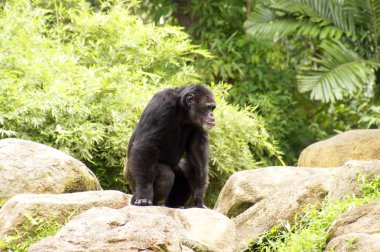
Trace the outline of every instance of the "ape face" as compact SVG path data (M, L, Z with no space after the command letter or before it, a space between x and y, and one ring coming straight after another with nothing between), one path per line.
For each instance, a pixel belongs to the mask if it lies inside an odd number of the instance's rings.
M216 125L214 116L213 111L216 107L216 104L212 94L209 90L195 90L186 94L186 105L188 109L189 113L188 114L190 122L195 126L201 128L207 132L213 128Z

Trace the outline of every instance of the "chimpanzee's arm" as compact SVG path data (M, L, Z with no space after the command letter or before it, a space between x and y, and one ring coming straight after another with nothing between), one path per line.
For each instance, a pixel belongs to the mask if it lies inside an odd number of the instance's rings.
M193 191L193 202L196 207L205 207L203 202L208 184L208 172L209 150L209 142L207 133L200 130L195 132L187 149L187 166L184 172Z

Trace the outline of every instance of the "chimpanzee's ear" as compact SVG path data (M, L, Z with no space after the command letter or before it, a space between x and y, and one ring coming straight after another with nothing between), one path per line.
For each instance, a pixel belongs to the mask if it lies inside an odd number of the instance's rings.
M195 99L195 95L192 93L187 93L183 94L181 98L181 102L182 106L183 106L187 108L191 108L193 106Z
M189 93L186 97L186 104L188 107L192 107L193 103L194 105L195 99L195 95L193 93Z

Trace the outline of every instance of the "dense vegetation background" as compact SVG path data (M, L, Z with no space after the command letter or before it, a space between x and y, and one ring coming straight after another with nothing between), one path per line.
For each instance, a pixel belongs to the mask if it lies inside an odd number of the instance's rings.
M141 18L132 14L134 8L138 7L136 2L107 1L94 6L85 1L15 1L6 1L1 7L0 24L0 90L2 99L0 101L0 134L2 138L13 137L28 139L47 144L62 150L85 162L96 174L104 188L127 190L122 174L124 159L128 141L141 113L154 92L169 86L178 86L201 81L195 62L211 57L208 52L191 43L189 36L177 27L166 26L158 27L153 24L145 24ZM226 102L228 85L221 83L211 85L216 94L218 106L216 114L218 125L212 133L211 140L212 157L210 161L211 173L211 186L209 192L208 201L211 205L229 174L237 170L251 168L262 165L282 162L282 156L275 141L266 130L265 120L254 112L252 107L241 107Z
M202 82L208 84L215 92L218 105L216 112L217 125L211 133L211 182L207 197L208 206L212 206L222 185L234 171L268 165L295 165L302 149L314 142L345 130L359 128L377 128L380 124L380 46L380 0L142 0L11 0L0 2L0 138L14 137L33 140L55 147L81 160L94 171L105 189L128 190L122 177L122 172L127 143L143 109L153 94L163 88ZM287 246L298 246L297 237L322 238L318 243L310 239L309 245L323 247L323 238L328 225L303 225L307 220L301 221L290 229L274 229L262 237L261 244L252 246L252 250L270 251L277 247L289 251ZM345 210L352 202L348 201L335 205L325 202L326 207L337 213ZM307 215L326 223L325 210L321 212L311 209ZM380 181L376 181L373 192L377 196Z
M380 109L378 105L380 74L379 70L380 4L379 0L348 0L340 1L318 0L155 0L143 2L145 21L160 24L168 23L184 26L186 32L192 36L193 41L212 53L214 58L196 63L201 66L201 77L206 81L222 81L232 84L229 94L229 102L242 106L249 105L256 108L255 112L264 118L270 135L278 142L287 164L296 164L300 151L309 144L332 135L337 132L355 128L378 127Z
M121 175L128 139L143 109L153 93L165 87L201 82L209 84L216 93L218 101L217 126L212 133L211 184L207 201L212 204L221 186L232 172L264 165L296 164L300 151L311 143L341 131L354 128L377 127L380 123L378 100L379 66L380 2L373 0L358 1L292 0L251 1L247 0L154 0L150 1L80 0L49 1L45 0L13 0L0 2L0 128L0 138L17 137L41 142L62 150L85 162L98 176L104 188L127 190Z

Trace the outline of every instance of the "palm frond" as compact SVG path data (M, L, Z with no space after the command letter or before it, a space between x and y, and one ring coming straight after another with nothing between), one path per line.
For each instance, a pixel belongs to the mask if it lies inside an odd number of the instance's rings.
M322 39L327 38L332 38L339 39L341 38L343 34L342 30L334 26L326 26L322 27L317 24L310 22L303 22L303 24L299 26L298 30L297 31L297 35L301 35L305 37L314 38L318 38Z
M271 4L271 8L277 10L283 11L287 13L295 13L299 11L299 6L297 1L291 0L273 0Z
M291 18L285 18L277 19L279 18L267 19L263 16L260 16L261 13L257 13L254 18L248 20L245 23L246 32L257 37L265 39L275 39L285 37L291 34L296 32L301 24L297 21Z
M372 31L373 37L373 41L375 52L375 56L377 61L380 61L380 12L380 1L378 0L370 0L370 23L370 30Z
M298 6L301 12L310 18L313 23L318 23L322 26L329 25L333 25L345 32L353 34L355 31L355 26L352 17L352 11L356 11L345 4L345 1L337 0L293 0L298 3Z
M249 19L245 22L245 26L247 33L251 34L258 37L265 38L269 39L279 37L283 37L288 35L291 33L295 32L300 25L300 23L293 19L284 17L284 18L279 17L274 11L274 10L263 4L256 5L255 14Z
M374 31L375 31L378 38L380 37L380 1L376 0L370 0L371 8L372 11L371 24L374 28L375 26Z
M245 25L247 33L265 38L270 38L283 37L293 33L304 36L314 38L322 38L330 37L338 39L342 36L343 32L349 35L355 34L355 26L351 16L352 12L348 5L344 5L344 1L338 0L275 0L268 3L257 5L254 12L250 18L246 21Z
M378 67L380 64L373 61L366 60L361 57L355 52L349 49L343 44L336 40L330 40L322 43L321 48L324 52L324 54L314 60L318 66L317 68L305 68L303 72L297 77L298 81L298 85L301 92L306 92L311 91L311 99L320 100L324 102L333 102L341 99L345 96L349 96L371 84L371 81L374 77L374 68Z
M365 49L364 51L369 57L373 57L376 61L380 61L380 0L364 0L360 1L354 0L344 0L348 3L346 5L353 9L356 9L356 11L352 16L357 27L358 31L358 40Z

